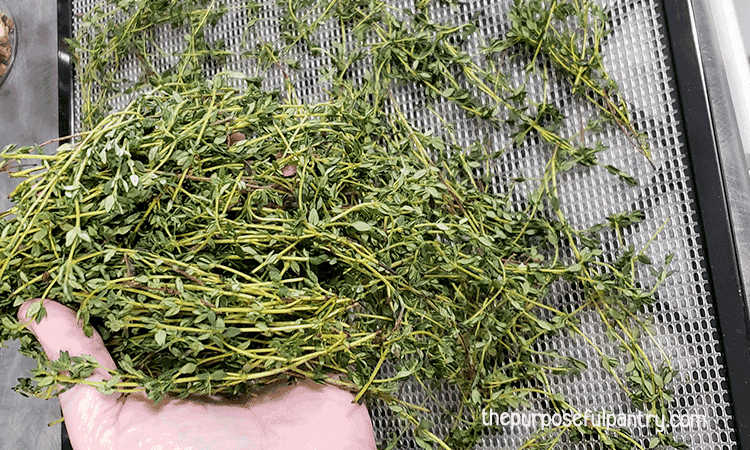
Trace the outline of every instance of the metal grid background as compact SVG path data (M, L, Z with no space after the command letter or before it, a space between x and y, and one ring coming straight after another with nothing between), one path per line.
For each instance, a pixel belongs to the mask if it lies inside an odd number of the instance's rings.
M653 334L680 375L672 384L675 399L669 408L672 414L697 414L709 419L706 429L674 429L674 436L694 449L737 449L719 337L706 269L689 165L663 22L660 0L600 0L610 13L613 30L602 47L605 66L628 102L635 127L649 137L656 170L649 166L618 129L613 128L586 138L589 145L599 138L609 149L600 155L601 162L625 169L639 182L635 188L627 185L600 168L576 169L560 175L560 202L572 226L586 227L602 221L608 214L638 208L646 214L646 221L627 230L625 238L638 248L644 246L666 222L646 253L655 261L663 261L667 254L675 254L670 268L675 272L658 290L658 303L643 315L653 317ZM541 345L588 362L589 368L579 376L551 378L553 387L582 411L636 412L610 375L600 368L598 354L580 339L565 336ZM246 32L247 14L242 0L221 0L230 11L207 35L210 40L222 40L238 54L257 43L267 42L279 48L281 40L278 25L279 12L273 1L266 1L253 35ZM505 34L509 24L507 16L512 0L469 0L456 10L446 7L433 8L434 20L463 22L475 16L480 27L475 40L465 44L468 50ZM509 151L495 166L496 189L508 177L520 175L532 177L541 173L549 150L537 140L530 139ZM454 105L438 103L435 109L455 124L455 137L464 144L485 138L498 150L508 142L509 130L493 130L462 115ZM325 57L301 59L301 70L289 72L300 101L313 102L325 99L325 85L319 82L319 70L329 66ZM422 90L407 86L394 89L393 94L404 114L418 127L442 132L439 120L425 107ZM575 99L564 81L552 81L549 97L567 115L566 130L577 130L595 114L592 107ZM403 400L433 408L440 429L440 407L459 400L450 387L429 393L407 384L400 393ZM221 70L241 71L253 75L263 75L266 89L283 87L283 73L276 67L263 74L251 61L234 56L221 67L205 67L207 77ZM530 430L487 427L477 449L513 448L522 445ZM377 440L385 439L401 427L388 409L377 402L369 405ZM604 335L604 328L596 316L581 315L581 328L601 348L616 356L616 345ZM580 294L571 286L559 285L548 301L564 308L577 303ZM163 28L155 44L162 49L175 49L183 46L181 31ZM316 42L329 45L339 38L336 25L324 24L315 35ZM75 36L80 17L99 0L72 0ZM136 58L124 63L122 76L134 79L141 74ZM80 127L81 90L74 89L74 128ZM514 77L521 77L522 64L506 61L503 68ZM662 360L656 347L644 341L644 350L654 361ZM604 251L612 254L618 249L615 240L603 235ZM567 448L600 448L599 443L562 443ZM112 108L123 108L130 99L125 96L110 99ZM165 70L177 61L164 56L156 65L157 70ZM542 95L541 81L527 85L531 95ZM396 448L418 448L413 442L404 437ZM630 429L636 439L645 436L645 430ZM366 62L353 75L365 74ZM640 275L647 282L650 276L645 269Z

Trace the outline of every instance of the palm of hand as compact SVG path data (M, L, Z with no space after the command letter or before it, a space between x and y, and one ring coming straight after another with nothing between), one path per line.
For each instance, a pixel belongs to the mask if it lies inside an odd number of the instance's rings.
M169 397L156 405L142 394L123 396L102 394L92 387L79 385L59 396L72 444L76 450L121 449L143 448L152 449L260 449L264 450L297 449L339 449L356 450L375 449L375 444L367 408L352 403L353 395L334 387L321 385L310 381L302 381L294 385L276 385L248 401L233 403L206 398L183 400ZM74 312L57 302L45 301L47 316L38 324L32 322L28 326L38 337L49 358L56 358L62 350L67 350L71 356L87 354L95 357L104 367L115 369L115 364L98 335L88 339L76 322ZM20 320L25 321L28 302L19 309ZM94 381L108 378L105 371L92 375Z

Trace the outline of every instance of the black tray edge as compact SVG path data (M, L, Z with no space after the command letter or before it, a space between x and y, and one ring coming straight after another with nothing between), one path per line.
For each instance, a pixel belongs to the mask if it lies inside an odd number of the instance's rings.
M710 282L711 295L714 303L720 336L732 412L734 435L740 449L750 449L750 343L747 306L737 250L736 237L732 228L727 189L723 174L715 132L694 31L692 10L694 6L692 0L664 0L663 7L669 48L676 84L680 111L696 195L695 199L704 243L706 267Z
M72 38L72 7L71 0L57 0L58 28L58 98L59 138L68 137L72 135L74 129L73 124L74 117L73 110L73 61L66 39ZM73 450L65 423L61 422L61 450ZM61 142L69 142L70 138L61 140Z
M58 87L59 97L58 101L59 121L59 137L65 137L70 136L73 132L74 127L73 122L74 117L73 112L73 63L71 54L66 39L72 38L72 9L71 0L57 0L58 25Z

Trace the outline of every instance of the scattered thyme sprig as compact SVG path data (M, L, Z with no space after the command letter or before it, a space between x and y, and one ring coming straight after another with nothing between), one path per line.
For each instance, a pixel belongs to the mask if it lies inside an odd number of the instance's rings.
M199 73L203 64L210 59L221 59L229 54L222 47L221 41L211 45L204 38L205 25L214 25L227 11L215 0L193 0L176 2L167 0L123 0L115 2L101 2L96 4L87 15L79 20L74 39L70 39L69 43L76 61L76 78L81 90L82 106L80 121L84 129L92 128L112 109L107 101L125 94L132 93L149 84L149 79L176 70L183 76ZM172 53L158 47L156 36L167 29L185 29L187 38L183 48ZM140 76L136 79L124 79L120 77L120 69L127 66ZM181 61L180 66L162 67L173 63L177 60Z
M494 47L496 51L504 51L516 45L525 46L533 55L527 67L532 68L540 55L544 55L570 82L574 93L586 99L600 110L601 115L621 127L630 141L653 165L649 145L645 135L637 131L633 125L624 98L620 95L618 85L608 74L603 64L602 44L611 31L606 11L591 0L531 0L515 3L509 15L511 26L504 41L498 41Z

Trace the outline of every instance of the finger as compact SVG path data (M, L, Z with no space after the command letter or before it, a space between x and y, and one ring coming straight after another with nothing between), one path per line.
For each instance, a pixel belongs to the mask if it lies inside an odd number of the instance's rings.
M42 300L29 300L20 306L18 313L19 320L23 323L28 323L29 330L33 332L50 360L60 359L60 352L67 351L71 357L86 355L93 356L103 368L114 370L116 366L111 356L105 347L100 335L95 331L91 337L87 337L77 320L75 312L62 304L49 300L44 300L43 304L47 314L39 323L27 317L27 311L31 305ZM100 395L103 399L107 397L89 386L79 385L59 395L64 414L68 415L68 409L81 407L80 403L84 396L90 400L90 396ZM99 381L109 379L111 375L104 369L97 369L88 380Z

